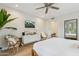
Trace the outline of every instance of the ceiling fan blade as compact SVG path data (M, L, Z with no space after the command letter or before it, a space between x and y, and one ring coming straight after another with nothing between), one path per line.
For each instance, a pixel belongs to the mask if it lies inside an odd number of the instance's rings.
M53 18L55 17L51 18L52 20L56 18Z
M53 9L59 10L58 9L60 8L52 6L50 7Z
M49 3L49 6L53 5L55 3Z
M36 10L40 9L45 8L45 6L43 7L36 8Z
M46 15L48 12L48 8L47 6L45 13Z

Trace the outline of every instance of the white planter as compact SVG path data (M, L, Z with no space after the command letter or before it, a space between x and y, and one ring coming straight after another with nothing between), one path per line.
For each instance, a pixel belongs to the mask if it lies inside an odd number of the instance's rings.
M4 38L4 37L7 33L3 30L0 30L0 47L4 48L3 49L9 46L8 45L8 44Z

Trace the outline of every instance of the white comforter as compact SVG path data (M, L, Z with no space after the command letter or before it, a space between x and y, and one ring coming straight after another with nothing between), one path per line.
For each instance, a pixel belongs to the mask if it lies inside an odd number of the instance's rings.
M79 41L74 40L70 40L61 38L53 38L49 39L46 39L48 40L38 42L34 44L33 48L37 53L39 56L79 56L79 47L78 49L79 45Z

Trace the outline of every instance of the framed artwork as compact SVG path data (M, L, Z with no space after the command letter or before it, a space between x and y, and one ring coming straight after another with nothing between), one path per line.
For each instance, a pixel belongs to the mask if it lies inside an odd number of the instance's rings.
M25 28L35 28L35 22L30 20L25 20Z
M78 32L77 34L78 28L78 22L77 24L78 20L76 19L73 19L69 20L65 20L64 23L64 38L70 39L77 40L77 38Z

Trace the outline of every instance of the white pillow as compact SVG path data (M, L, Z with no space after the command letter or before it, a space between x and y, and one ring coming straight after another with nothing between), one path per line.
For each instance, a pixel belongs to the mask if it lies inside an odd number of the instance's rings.
M42 37L47 37L45 33L43 31L41 34Z
M8 38L8 41L13 42L15 45L17 41L15 38L14 38Z

